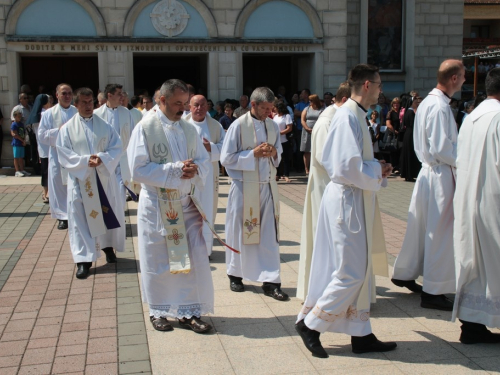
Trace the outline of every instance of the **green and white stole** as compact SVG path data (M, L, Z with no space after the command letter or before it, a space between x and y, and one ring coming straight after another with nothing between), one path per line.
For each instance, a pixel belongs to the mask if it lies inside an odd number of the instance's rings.
M99 172L99 168L93 168L89 176L84 180L77 179L80 187L84 208L86 218L92 238L95 238L106 233L106 226L104 222L101 203L98 191L96 173L99 173L99 178L105 190L108 185L108 177ZM74 152L81 156L91 154L85 133L84 126L81 122L79 114L77 114L69 121L66 124ZM93 137L92 141L94 154L105 151L105 146L108 142L108 132L107 124L97 116L93 116Z
M122 142L122 148L123 152L121 156L119 164L120 166L121 174L124 185L130 188L131 184L131 174L128 163L127 155L126 151L130 140L130 115L129 111L124 107L120 106L115 109L115 111L118 111L119 130L119 135ZM108 123L108 113L107 106L103 105L94 111L94 113Z
M64 125L62 118L61 109L61 107L59 103L52 108L53 123L52 126L53 129L60 129L62 125ZM67 185L68 175L68 173L65 169L61 167L61 176L63 185Z
M373 192L364 190L363 195L367 244L367 269L364 282L357 301L356 306L358 310L367 310L370 306L369 289L370 281L373 277L372 274L388 277L388 265L384 234L377 196L373 202L372 196ZM355 101L349 99L344 105L353 112L356 116L363 135L363 161L373 161L374 157L371 139L366 120L366 113L358 105ZM373 282L372 292L375 286Z
M191 262L189 256L187 236L183 213L183 209L181 201L181 195L178 189L169 189L157 187L158 200L163 224L166 231L166 238L170 267L170 273L174 274L183 273L189 273L191 269ZM156 113L152 112L147 114L142 123L148 147L151 162L162 164L173 163L172 154L169 144L162 125ZM180 119L179 124L184 132L187 143L188 154L188 158L194 159L196 150L196 141L199 136L194 126Z
M243 197L244 201L243 212L243 242L245 245L260 244L260 227L261 223L260 202L260 191L259 158L255 158L255 168L251 171L243 171ZM257 141L254 123L250 112L248 112L240 118L241 134L241 144L242 150L251 150L258 146ZM279 195L277 183L275 179L276 175L276 169L270 159L268 158L270 170L270 184L274 208L275 221L277 240L279 242ZM265 126L267 134L267 142L272 145L276 143L277 135L275 130L274 123L271 119L266 118L265 122Z

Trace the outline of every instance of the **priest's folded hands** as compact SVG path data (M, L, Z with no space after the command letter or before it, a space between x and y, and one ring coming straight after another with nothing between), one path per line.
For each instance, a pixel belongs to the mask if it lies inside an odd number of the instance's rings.
M277 155L277 151L275 147L272 145L268 143L264 142L258 146L253 149L254 153L254 157L258 158L263 157L274 157Z
M101 165L102 164L102 160L96 155L91 155L89 159L88 167L97 167Z
M393 168L392 164L384 162L386 161L384 160L380 160L379 163L381 164L382 170L382 177L385 178L389 176L392 172Z
M194 162L193 164L193 159L188 159L188 160L181 162L185 164L182 168L182 172L183 172L181 179L190 179L194 177L198 172L198 167Z

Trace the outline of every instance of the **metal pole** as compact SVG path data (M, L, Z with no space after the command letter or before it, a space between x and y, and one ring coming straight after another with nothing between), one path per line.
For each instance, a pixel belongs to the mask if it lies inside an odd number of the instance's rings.
M478 68L478 63L479 57L477 56L475 56L474 67L475 67L474 72L474 85L473 94L475 98L477 95L477 86Z

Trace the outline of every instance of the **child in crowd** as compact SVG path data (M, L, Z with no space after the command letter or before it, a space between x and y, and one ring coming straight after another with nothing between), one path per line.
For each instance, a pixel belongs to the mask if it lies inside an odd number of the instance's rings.
M25 130L24 125L22 122L22 112L20 109L16 109L13 113L14 121L11 125L11 134L13 138L11 144L13 146L14 164L16 170L15 175L17 177L23 177L31 174L25 171L24 170L25 144Z

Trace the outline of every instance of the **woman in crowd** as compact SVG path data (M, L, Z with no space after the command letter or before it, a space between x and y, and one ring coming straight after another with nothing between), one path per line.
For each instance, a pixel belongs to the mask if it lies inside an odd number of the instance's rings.
M309 173L310 162L311 148L311 134L314 126L319 116L323 110L320 99L316 94L309 95L309 106L305 107L302 113L301 117L302 131L302 135L300 147L300 151L303 152L303 157L306 175L310 174Z
M212 100L210 99L207 100L208 112L209 114L213 119L217 112L214 108L214 105Z
M370 121L369 119L370 128L370 132L372 136L373 143L373 147L374 155L377 159L380 151L379 149L378 142L380 134L379 113L377 110L373 110L370 115Z
M216 114L212 117L217 121L219 121L224 115L224 107L225 103L222 101L218 101L215 106Z
M403 141L403 146L401 151L400 166L401 177L407 181L414 182L421 168L421 164L416 155L414 150L413 131L416 110L423 99L418 96L413 99L411 106L406 111L403 120L403 125L406 129Z
M387 130L385 131L390 133L393 137L398 137L399 132L401 123L399 116L401 106L399 97L395 97L391 102L391 107L387 115L386 122ZM390 162L394 168L393 172L399 172L399 151L397 143L395 144L394 149L390 150Z
M219 120L219 121L223 128L227 131L229 127L236 118L233 115L234 109L232 104L228 103L224 105L224 114Z
M36 138L38 134L38 128L40 121L42 113L51 106L50 100L48 95L44 94L39 94L36 98L31 112L29 118L28 116L27 125L31 125L32 129ZM43 189L42 194L42 201L45 203L49 203L48 192L48 160L49 146L44 145L40 143L37 138L37 146L38 156L40 158L41 168L41 184Z
M287 107L282 100L275 100L273 111L274 115L273 120L278 124L280 132L280 139L283 151L282 157L278 169L276 177L277 182L283 176L285 180L288 184L290 181L289 176L291 159L292 157L292 146L291 142L287 138L287 134L292 131L292 118Z

